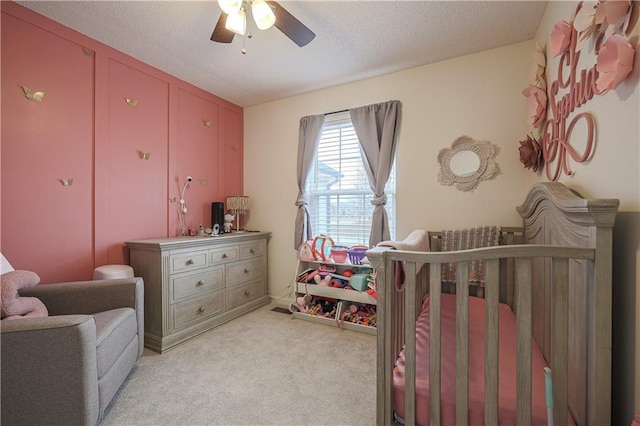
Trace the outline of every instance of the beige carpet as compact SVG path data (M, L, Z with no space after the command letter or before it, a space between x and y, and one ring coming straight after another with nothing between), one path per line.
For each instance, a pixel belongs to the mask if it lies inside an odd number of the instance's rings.
M161 355L146 349L135 370L117 396L101 422L101 426L123 425L375 425L375 386L376 340L374 336L294 319L289 315L271 311L274 306L265 306L197 337Z

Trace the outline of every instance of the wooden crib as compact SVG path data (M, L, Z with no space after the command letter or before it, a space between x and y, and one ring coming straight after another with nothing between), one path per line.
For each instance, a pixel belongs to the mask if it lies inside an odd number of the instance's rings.
M611 423L611 319L612 229L619 201L614 199L586 200L558 182L535 184L518 210L523 219L523 233L519 236L517 228L502 228L504 245L463 251L437 252L437 234L431 233L431 252L414 252L377 247L368 251L366 255L377 271L378 312L377 425L387 425L399 420L394 405L394 367L402 350L404 375L402 421L408 425L416 425L416 408L428 407L428 418L420 422L435 425L455 423L460 424L478 423L478 417L469 407L478 405L478 392L469 392L469 377L477 373L469 370L469 307L479 300L469 293L469 261L485 260L484 313L484 368L480 368L483 382L480 422L489 425L504 423L500 383L509 373L515 376L513 418L505 423L530 424L542 414L532 411L532 388L542 371L532 371L532 356L539 352L553 372L553 419L555 424L602 425ZM442 294L441 264L457 261L457 279L454 309L454 378L443 377L441 367L448 359L441 360L441 322L444 296L450 301L451 296ZM508 315L498 313L505 305L514 313L514 371L510 373L498 363L498 350L502 354L499 320ZM427 351L429 362L426 369L427 380L420 378L416 387L416 320L428 321L429 341ZM397 291L394 285L395 267L403 262L406 278L404 292ZM455 398L441 399L441 389L450 378L455 389ZM425 295L428 295L429 312L418 319ZM416 400L416 391L425 396L422 386L427 386L425 400ZM454 405L452 414L445 413L445 404Z

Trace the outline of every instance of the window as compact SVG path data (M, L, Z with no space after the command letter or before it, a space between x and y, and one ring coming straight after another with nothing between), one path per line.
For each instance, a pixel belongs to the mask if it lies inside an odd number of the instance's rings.
M312 166L307 187L312 228L315 235L325 234L331 237L337 245L368 245L373 211L372 201L373 196L362 161L359 143L348 112L330 115L326 117L316 157ZM386 209L389 217L391 238L395 240L395 162L386 187L387 200Z

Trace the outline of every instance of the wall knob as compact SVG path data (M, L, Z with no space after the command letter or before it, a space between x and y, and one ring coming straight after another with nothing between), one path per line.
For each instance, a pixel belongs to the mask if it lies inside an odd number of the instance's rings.
M191 265L194 264L194 260L193 259L189 259L186 263L187 265Z
M251 254L255 254L256 252L257 251L253 248L251 248L250 251Z
M199 280L197 283L197 286L201 286L204 285L204 281L203 280Z
M249 296L250 295L250 291L249 290L245 290L245 292L244 292L246 296Z
M245 268L244 271L245 275L246 274L250 272L248 268Z
M206 310L205 309L202 305L199 309L199 312L202 313Z
M228 257L228 255L229 254L225 253L223 254L222 255L223 260L224 259Z

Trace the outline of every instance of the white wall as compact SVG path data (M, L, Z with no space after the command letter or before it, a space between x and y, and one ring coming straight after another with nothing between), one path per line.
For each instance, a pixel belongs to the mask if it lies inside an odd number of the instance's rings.
M640 90L638 82L640 78L640 48L638 44L640 29L638 22L640 4L634 1L633 26L627 38L636 48L634 71L617 89L602 96L595 95L593 99L581 107L577 112L590 111L595 115L597 123L597 145L592 160L587 163L572 166L577 174L571 177L563 176L560 181L577 190L586 198L620 198L620 211L614 228L613 315L612 361L613 366L612 389L612 424L630 424L634 413L640 412L640 338L638 330L640 307L640 219ZM549 2L535 38L543 46L547 44L554 24L561 20L571 21L577 2L555 2ZM582 50L578 69L589 69L595 62L595 55L592 49ZM552 58L547 52L547 77L556 80L559 58Z
M526 99L519 93L526 85L532 61L533 42L526 42L459 58L289 98L245 109L245 193L252 198L249 228L272 231L273 235L269 247L269 283L271 296L288 305L290 292L287 287L293 279L296 265L296 253L293 249L294 222L296 213L296 162L299 122L302 116L325 113L395 99L403 103L403 114L397 159L398 239L403 238L414 229L437 229L489 224L520 225L520 219L514 208L523 201L526 192L536 178L534 173L524 170L519 161L518 142L526 136ZM499 146L497 161L502 173L492 180L482 182L474 192L463 193L452 187L440 185L437 181L437 153L462 135L489 141Z

